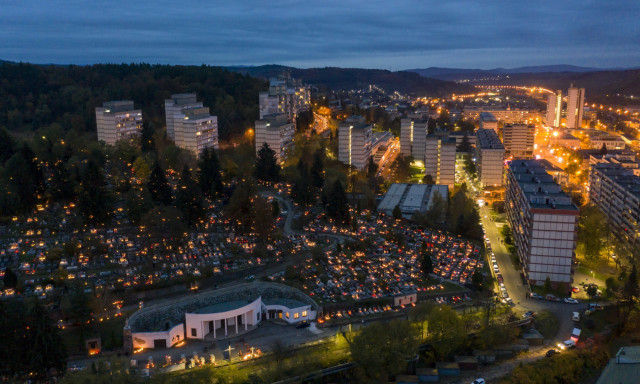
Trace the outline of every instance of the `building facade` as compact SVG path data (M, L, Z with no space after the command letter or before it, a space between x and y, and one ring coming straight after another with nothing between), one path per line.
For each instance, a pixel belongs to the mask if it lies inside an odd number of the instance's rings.
M535 126L531 124L505 124L503 128L503 143L505 150L505 157L516 159L523 158L527 159L533 156L535 132Z
M527 124L532 122L539 116L539 112L537 110L529 109L512 108L508 107L482 106L465 106L462 115L465 119L478 120L480 119L481 113L485 112L493 115L495 119L504 123L511 124Z
M503 182L504 156L505 149L496 132L492 129L479 129L476 133L476 150L475 154L478 178L483 187L490 186L501 186Z
M564 283L567 290L572 280L572 263L575 257L575 240L579 211L570 198L536 160L514 160L507 166L505 201L507 218L513 234L519 257L524 267L525 276L531 284L543 285L547 276L553 284Z
M589 175L589 200L598 207L607 217L613 231L618 237L624 240L632 247L640 247L640 163L628 161L615 161L615 159L603 160L591 165L591 171Z
M263 119L255 121L255 143L256 155L265 142L275 153L279 164L283 164L286 159L287 153L294 145L295 126L293 122L289 122L287 113L279 113L278 114L266 115Z
M549 94L547 100L546 125L550 127L554 127L556 128L560 127L562 114L562 92L563 91L559 90L555 93Z
M409 117L401 119L400 144L400 148L402 156L407 156L411 155L415 160L423 162L425 155L425 147L426 137L428 133L428 121L418 118L413 118Z
M117 141L131 136L140 134L142 130L142 111L134 108L134 101L111 101L104 102L102 107L95 107L97 132L98 140L110 145L114 145Z
M372 126L366 124L364 117L358 116L353 116L348 118L338 126L338 160L346 164L362 170L367 166L371 155L371 148Z
M170 140L175 142L175 115L181 115L182 109L187 108L203 107L202 103L197 101L195 93L188 93L184 94L173 94L170 99L165 99L165 108L166 126L167 136ZM184 116L180 116L177 118L181 118Z
M568 90L568 96L566 116L566 127L572 129L577 129L581 128L582 124L584 108L585 90L584 88L577 88L572 85Z
M479 128L482 129L493 129L497 134L499 129L498 122L498 121L492 113L488 112L481 112L479 116Z
M445 185L453 188L455 181L456 142L455 138L451 138L447 135L431 134L426 137L425 152L425 175L431 175L436 184Z
M259 105L260 119L264 119L266 115L281 114L286 114L289 122L294 122L298 113L309 108L310 102L310 87L304 84L299 80L291 78L290 76L285 74L271 79L268 92L260 92L259 97Z

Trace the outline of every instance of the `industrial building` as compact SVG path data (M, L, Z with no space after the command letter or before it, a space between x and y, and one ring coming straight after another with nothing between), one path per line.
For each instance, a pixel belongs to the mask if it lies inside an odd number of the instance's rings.
M513 234L519 258L524 266L524 274L531 284L543 285L548 276L552 284L565 283L564 287L568 290L572 279L572 263L574 259L576 230L579 213L578 208L572 203L570 198L536 160L514 160L508 164L505 198L507 218Z
M418 212L426 212L432 205L435 194L439 194L446 204L448 200L448 187L444 185L412 184L400 183L396 183L391 185L387 192L378 206L378 211L388 215L392 215L394 209L397 205L401 211L403 216L409 218L414 214Z
M361 170L366 167L372 155L371 149L372 133L372 126L365 123L365 118L361 116L351 116L339 125L338 130L338 160L343 163Z
M505 149L496 132L492 129L481 129L476 132L477 143L475 152L476 164L478 179L483 187L492 186L501 186L503 182L504 156Z
M111 101L104 102L102 107L95 107L97 132L98 140L110 145L114 145L119 140L138 134L142 131L142 111L134 108L134 101Z
M265 143L274 151L279 164L283 164L286 159L287 151L293 147L294 143L295 128L294 124L288 120L288 115L284 113L265 115L264 118L255 122L255 149L257 154Z

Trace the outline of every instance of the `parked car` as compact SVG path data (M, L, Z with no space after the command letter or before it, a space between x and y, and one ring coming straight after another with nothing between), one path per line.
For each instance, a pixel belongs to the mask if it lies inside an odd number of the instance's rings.
M475 380L470 384L486 384L486 381L484 379L480 378L479 378Z
M573 312L572 319L575 322L579 322L580 320L580 316L579 312Z
M577 300L573 298L564 298L564 302L566 303L573 304L577 304L579 303L578 300Z
M530 297L535 299L542 300L543 298L542 296L534 292L531 292Z
M561 300L554 295L552 294L547 294L545 298L550 301L555 301L557 302Z
M554 349L551 349L546 352L546 357L550 357L554 355L555 354L559 353L560 352Z
M535 317L536 313L533 311L527 311L524 315L523 313L523 318L534 317Z
M306 321L302 321L295 325L297 326L294 326L298 329L300 329L310 327L310 323L309 322L305 320Z

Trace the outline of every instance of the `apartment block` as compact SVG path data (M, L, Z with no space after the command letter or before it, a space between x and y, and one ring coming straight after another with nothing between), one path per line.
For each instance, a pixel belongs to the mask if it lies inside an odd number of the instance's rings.
M367 125L364 117L358 116L353 116L348 118L338 126L338 160L346 164L354 167L358 169L365 169L371 156L371 147L372 129L371 125Z
M453 187L455 182L456 138L451 138L447 135L431 134L426 137L425 152L425 175L431 175L436 184Z
M525 159L533 157L535 130L535 126L531 124L505 124L503 128L503 144L505 148L505 157L508 158L519 159L523 158Z
M479 119L479 128L484 129L493 129L497 134L499 129L498 122L498 121L492 113L488 112L480 112Z
M415 118L409 117L401 119L400 144L400 149L403 156L411 155L416 161L424 161L425 153L425 144L428 131L428 121L420 118Z
M259 105L260 119L264 119L266 115L279 114L286 114L289 122L294 122L298 113L309 108L310 100L310 87L304 84L299 80L293 78L286 74L270 79L270 84L268 92L260 92L259 97Z
M287 114L282 113L278 114L265 115L264 118L255 122L255 142L256 154L265 142L275 153L279 164L283 164L286 159L287 153L294 145L295 128L294 123L289 122Z
M211 116L208 107L203 107L202 102L197 102L195 94L173 94L170 99L165 100L165 112L168 138L174 141L175 145L180 148L190 151L197 157L206 148L218 148L218 124L216 116Z
M545 120L547 126L556 128L560 127L562 114L562 92L563 91L559 90L555 93L549 94L547 101L546 122Z
M568 90L568 96L566 116L566 127L572 129L576 129L581 128L582 124L584 110L585 88L577 88L572 85Z
M553 284L564 283L567 290L572 280L572 265L575 255L575 240L579 211L570 198L536 160L514 160L509 163L507 170L505 199L507 218L513 234L519 257L524 266L525 275L531 284L543 285L548 276Z
M104 102L102 107L95 107L97 132L98 140L110 145L114 145L117 141L140 133L142 129L142 111L139 109L135 109L133 101L111 101Z
M479 129L476 133L476 149L475 153L478 179L483 187L490 186L501 186L503 183L504 157L505 149L496 132L492 129Z
M626 241L630 247L640 247L640 163L623 159L605 158L596 163L591 165L591 171L589 177L589 200L594 204L606 215L613 231L618 237Z

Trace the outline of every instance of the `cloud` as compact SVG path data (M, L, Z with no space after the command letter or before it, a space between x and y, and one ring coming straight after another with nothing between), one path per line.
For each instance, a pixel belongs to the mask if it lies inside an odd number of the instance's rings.
M181 64L206 64L220 65L276 63L318 66L347 64L360 67L403 68L433 65L487 67L551 63L566 63L591 66L607 61L616 66L637 66L640 31L635 17L640 13L640 3L623 1L568 0L559 2L543 1L518 2L499 0L434 2L430 1L328 0L319 2L282 0L196 1L131 1L91 2L75 0L30 1L2 0L3 8L0 18L0 58L45 63L151 62Z

